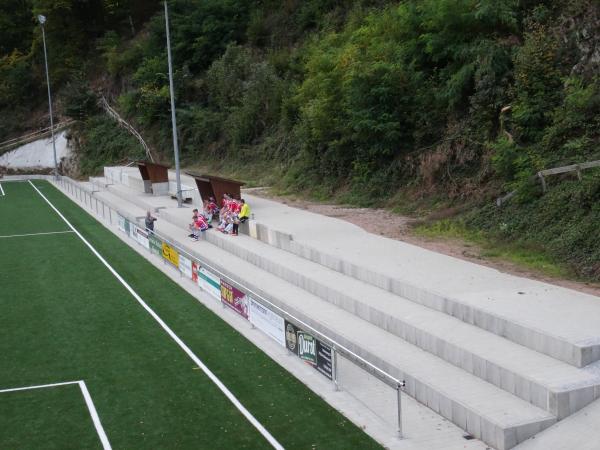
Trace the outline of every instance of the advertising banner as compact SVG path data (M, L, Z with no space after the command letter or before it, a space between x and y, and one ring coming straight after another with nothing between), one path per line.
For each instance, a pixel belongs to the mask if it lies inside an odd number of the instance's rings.
M248 303L249 307L248 312L248 317L250 321L254 326L262 331L277 342L282 346L286 347L285 338L285 322L283 318L266 307L256 301L252 298L248 297Z
M179 257L179 268L182 274L188 278L192 279L192 261L186 257L182 254L180 254Z
M298 356L305 361L313 365L317 365L317 350L316 352L317 341L315 337L308 333L300 330L297 333L297 338Z
M179 267L179 255L177 251L172 247L166 243L162 242L162 254L163 258L172 264L176 267Z
M287 349L294 354L298 355L297 334L298 329L294 325L289 322L285 321L285 340Z
M120 215L118 215L118 227L120 231L125 232L126 232L125 224L126 220L125 218Z
M223 280L221 280L220 290L221 292L221 300L222 302L247 319L248 317L248 313L247 298L245 294L239 290Z
M129 236L133 239L137 241L137 234L136 229L137 231L137 227L135 224L131 223L129 223Z
M198 266L197 262L193 261L192 262L192 277L191 277L193 282L198 283Z
M300 329L288 321L285 321L285 344L288 350L295 354L312 366L327 378L332 379L332 350L328 345L318 340L311 334Z
M220 301L221 299L221 281L219 277L213 274L213 273L200 266L197 272L198 278L198 283L200 287L211 295L215 298Z
M150 251L154 254L161 256L162 254L162 241L157 237L153 234L151 233L149 236L149 241Z
M149 241L148 232L139 228L136 227L136 231L137 235L136 236L138 243L148 250L149 250L150 246Z
M129 220L125 219L124 220L124 232L127 234L131 233L130 232L130 224Z
M317 364L316 368L321 374L325 376L331 380L333 379L332 368L332 352L331 347L317 340Z

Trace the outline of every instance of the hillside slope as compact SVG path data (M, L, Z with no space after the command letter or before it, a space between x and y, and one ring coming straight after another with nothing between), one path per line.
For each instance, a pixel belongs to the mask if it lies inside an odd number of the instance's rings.
M547 195L530 179L538 170L600 158L600 6L596 0L288 0L171 0L170 9L180 143L183 162L241 176L252 182L277 186L278 190L360 205L375 204L392 208L429 210L451 207L462 214L456 219L470 229L483 230L490 237L534 246L571 265L579 276L600 280L600 171L585 171L581 183L569 176L553 178ZM102 116L95 103L98 91L108 96L119 111L136 125L162 160L171 160L170 116L163 14L160 1L131 0L127 2L59 0L8 0L1 5L0 50L0 141L46 121L40 32L32 14L46 13L51 76L59 114L80 120L75 136L80 145L82 175L91 173L105 163L140 154L136 143ZM518 195L503 209L491 206L495 197L516 188Z

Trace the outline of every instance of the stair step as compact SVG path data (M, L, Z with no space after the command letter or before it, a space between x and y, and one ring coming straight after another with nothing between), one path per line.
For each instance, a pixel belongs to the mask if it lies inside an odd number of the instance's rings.
M600 378L560 361L539 353L452 317L402 298L391 293L269 246L243 235L235 239L219 233L208 232L205 237L208 241L241 258L401 338L539 407L547 410L561 419L578 410L600 396ZM178 211L166 210L163 219L182 226L184 218Z
M183 236L185 232L173 224L163 224L161 231L171 236L180 236L177 243L202 260L209 260L211 265L281 307L285 309L320 331L330 336L348 348L387 371L397 378L406 380L406 392L416 399L476 437L499 449L508 449L554 423L557 419L554 415L515 396L422 350L398 337L259 268L206 241L200 241L190 246Z
M536 281L501 273L497 270L434 252L406 243L373 235L350 223L285 206L256 196L246 195L258 217L269 217L269 225L256 223L257 238L268 244L428 307L439 311L577 367L582 367L600 359L600 303L597 297Z

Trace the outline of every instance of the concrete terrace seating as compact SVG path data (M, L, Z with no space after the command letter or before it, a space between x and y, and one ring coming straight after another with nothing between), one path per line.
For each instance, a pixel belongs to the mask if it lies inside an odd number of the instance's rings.
M316 328L325 330L350 348L397 377L407 379L407 393L468 432L499 449L508 449L582 408L600 396L600 375L585 366L599 359L600 325L600 299L542 283L510 276L479 266L369 234L348 223L298 210L244 194L263 223L250 222L250 236L229 237L214 230L205 233L206 240L191 244L185 238L191 212L189 208L178 209L169 197L154 197L167 202L159 210L158 231L181 241L182 245L274 302L296 313ZM138 214L148 209L132 174L128 174L129 185L108 186L93 194ZM109 184L114 176L93 185Z
M254 209L270 219L267 228L262 234L264 242L347 275L458 318L530 348L579 367L583 367L600 359L600 300L596 297L540 282L501 273L496 270L433 252L402 242L382 238L368 233L352 224L302 211L261 198L251 197ZM292 213L306 216L301 223Z

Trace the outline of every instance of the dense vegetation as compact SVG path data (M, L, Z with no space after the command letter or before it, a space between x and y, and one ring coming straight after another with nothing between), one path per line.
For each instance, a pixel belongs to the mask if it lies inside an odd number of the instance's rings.
M259 182L268 182L286 190L354 203L464 205L466 223L499 237L543 243L550 253L572 263L581 275L600 279L600 175L594 169L584 173L583 183L568 176L553 178L546 196L530 177L541 169L600 158L600 6L593 0L170 0L170 7L179 135L184 161L224 170L241 170ZM31 14L46 13L52 79L63 114L79 119L83 172L91 172L108 159L116 160L139 150L122 136L106 139L110 124L98 117L94 96L101 90L145 135L161 158L170 159L170 114L162 2L135 0L5 0L0 7L0 139L36 125L44 116L30 112L43 109L43 71L39 30ZM505 208L487 207L498 194L517 188L518 194Z

